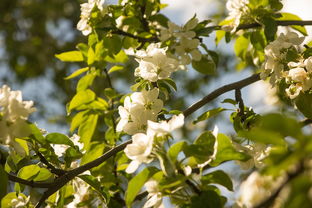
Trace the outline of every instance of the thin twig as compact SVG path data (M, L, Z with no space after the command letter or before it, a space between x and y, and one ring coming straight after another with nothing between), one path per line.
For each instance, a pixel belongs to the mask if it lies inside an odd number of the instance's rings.
M183 111L184 116L186 117L190 115L203 106L209 102L213 100L219 96L223 94L232 90L239 89L240 89L251 84L260 80L260 76L259 74L255 74L251 76L242 80L226 85L223 86L215 90L203 98L199 101L195 103Z

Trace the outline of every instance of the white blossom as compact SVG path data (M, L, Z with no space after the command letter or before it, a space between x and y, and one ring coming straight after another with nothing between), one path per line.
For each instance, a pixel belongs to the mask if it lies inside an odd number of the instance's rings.
M272 176L267 176L261 175L257 172L252 172L249 176L241 185L240 190L240 197L238 203L239 205L244 206L247 208L250 208L257 204L261 202L272 194L280 185L285 179L284 175L274 179Z
M153 146L153 142L154 136L148 134L138 133L132 136L132 144L127 145L127 146L124 151L127 157L132 160L130 164L128 166L126 170L127 173L131 173L135 172L141 163L149 163L154 159L150 157L150 156Z
M232 32L235 32L237 27L238 27L242 18L248 13L248 9L247 5L249 2L249 0L228 0L226 4L226 7L229 12L229 16L226 18L230 20L233 19L232 30Z
M117 125L116 129L118 132L123 131L128 134L132 135L139 132L145 132L147 128L147 120L155 121L157 120L157 116L163 107L163 103L158 97L159 92L158 88L154 88L148 91L144 90L141 92L136 92L125 98L124 102L124 106L119 106L118 111L119 109L119 114L121 118Z
M89 22L91 15L92 11L95 6L101 11L103 10L103 5L105 0L89 0L88 3L84 3L80 5L81 9L80 21L78 22L77 27L78 30L82 31L83 35L87 36L88 35L92 32L92 28L89 24Z
M241 168L245 170L250 169L254 167L258 168L262 168L264 166L263 161L269 154L271 150L271 147L269 147L263 144L258 143L250 144L244 146L236 143L233 143L235 148L239 151L242 151L250 155L252 158L247 161L237 161Z
M22 101L22 95L21 91L12 91L7 85L3 85L0 89L0 130L1 128L0 135L0 142L4 144L9 145L14 148L17 153L23 155L24 151L22 147L15 141L15 138L19 138L29 136L30 132L31 133L27 123L27 119L29 115L36 110L33 106L33 101Z
M304 38L305 37L299 37L297 33L293 32L290 32L286 34L282 33L278 36L278 38L269 44L265 47L265 55L266 59L264 65L264 69L260 76L263 80L264 79L271 75L270 80L271 85L273 86L282 79L286 77L287 77L288 73L285 71L285 67L284 64L286 61L286 56L287 50L292 49L299 51L298 50L299 45L303 42ZM288 66L289 67L294 67L296 63L290 62ZM296 65L299 66L297 67L302 66L303 62Z
M151 134L157 136L165 136L172 133L175 129L181 128L184 124L184 115L182 114L177 115L179 116L175 115L168 121L164 121L158 122L148 121L148 127L147 131Z
M186 65L190 64L192 60L192 59L196 61L200 61L202 57L202 55L198 48L197 48L200 43L201 42L197 39L188 39L183 37L175 48L176 52L180 57L181 64ZM191 54L191 58L190 56Z
M160 44L150 44L147 49L146 51L142 50L137 52L136 55L138 57L136 60L139 64L139 65L135 70L135 76L137 76L141 77L146 80L148 80L152 82L155 82L160 79L164 79L170 77L171 73L178 70L179 69L179 65L177 60L173 58L168 57L167 53L166 55L167 48L160 48Z
M147 192L148 192L147 201L144 205L143 208L151 208L149 207L158 208L164 208L164 206L162 202L162 195L158 188L158 182L154 180L150 180L146 182L145 185Z
M19 195L17 198L13 199L12 198L11 204L11 208L22 208L26 207L30 199L30 196L26 197L28 198L21 196L23 195Z

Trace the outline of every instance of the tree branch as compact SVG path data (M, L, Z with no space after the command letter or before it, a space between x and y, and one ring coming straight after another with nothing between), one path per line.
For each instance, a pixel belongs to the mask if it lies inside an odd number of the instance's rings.
M35 153L39 156L41 162L46 165L49 170L50 168L51 173L53 173L59 176L64 175L67 171L61 169L55 168L52 164L48 162L44 156L43 156L39 151Z
M104 162L119 152L123 150L126 146L132 142L132 140L128 140L103 154L102 156L94 160L79 167L74 169L67 172L63 175L55 180L52 187L49 187L49 189L45 191L36 206L36 208L40 208L44 203L46 199L57 191L61 188L67 183L74 178L80 174L97 166Z
M240 89L253 83L260 80L260 74L255 74L251 76L242 80L226 85L223 86L215 90L203 98L199 101L189 107L185 110L183 112L184 116L186 117L190 115L203 106L209 102L213 100L219 96L229 91L237 89Z
M31 181L26 180L18 177L9 173L7 173L8 177L9 180L15 182L17 182L21 184L27 185L31 187L44 188L49 188L55 185L53 184L55 183L44 183L43 181L43 183Z

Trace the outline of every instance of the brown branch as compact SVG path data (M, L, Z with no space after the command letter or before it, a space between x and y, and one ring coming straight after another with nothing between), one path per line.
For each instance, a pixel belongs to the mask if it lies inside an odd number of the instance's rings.
M251 76L242 80L226 85L223 86L217 89L206 96L199 101L189 107L185 110L183 112L184 116L186 117L190 115L203 106L209 102L213 100L219 96L223 94L232 90L239 89L240 89L253 83L260 80L260 76L259 74L255 74Z
M38 208L44 203L46 199L58 190L75 177L82 173L95 167L99 165L108 159L124 149L126 146L132 142L132 140L128 140L103 154L102 156L90 162L72 170L68 171L63 175L58 178L54 182L54 186L45 191L40 200L35 207ZM198 102L186 109L183 113L186 117L193 113L207 103L211 101L221 95L229 91L236 89L240 89L261 79L258 73L240 81L229 84L222 87L214 91L208 95Z
M35 153L39 156L41 162L47 166L47 167L51 172L52 173L53 173L59 176L64 175L67 171L61 169L55 168L52 164L48 162L44 156L43 156L39 151Z
M238 102L239 106L239 110L238 114L239 116L243 116L244 114L245 106L244 108L244 103L242 98L241 89L235 89L235 100Z
M102 156L94 160L79 167L69 171L60 177L56 179L53 183L54 183L52 187L49 187L49 189L45 191L36 206L36 208L40 208L44 203L46 199L57 191L61 188L67 183L74 178L80 174L97 166L104 162L119 152L123 150L126 146L132 142L132 140L128 140L103 154Z
M18 177L14 175L7 173L8 177L9 180L15 182L17 182L24 185L27 185L31 187L42 188L49 188L55 185L53 184L55 183L49 183L41 182L43 183L39 182L29 181Z

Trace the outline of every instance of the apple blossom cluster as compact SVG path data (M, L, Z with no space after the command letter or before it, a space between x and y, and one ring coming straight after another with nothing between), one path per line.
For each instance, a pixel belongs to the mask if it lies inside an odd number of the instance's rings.
M229 12L229 17L228 15L227 20L233 20L231 27L231 31L235 33L236 29L239 25L242 18L244 18L245 15L248 14L248 10L249 10L248 6L249 0L228 0L226 4L226 7Z
M149 163L153 161L154 157L152 153L154 143L154 139L160 137L164 137L170 135L172 131L179 128L183 126L184 122L184 114L179 114L178 116L174 115L169 121L162 121L158 123L151 121L147 121L147 128L146 133L137 133L132 136L132 144L127 145L124 151L128 158L132 160L128 166L126 170L127 173L132 173L136 171L140 164L145 163Z
M179 70L179 64L177 60L173 58L168 57L167 53L166 52L168 48L167 47L163 48L160 48L160 43L156 43L158 44L150 44L147 48L146 50L140 50L135 53L136 58L137 57L136 61L140 64L139 65L135 70L135 76L141 77L145 80L147 80L151 82L155 82L160 79L162 79L169 78L172 72Z
M275 192L285 180L286 178L282 175L276 178L274 178L271 176L266 175L262 175L255 171L255 172L251 173L245 181L241 184L240 189L240 197L238 203L239 207L250 208L251 208L258 204Z
M157 119L157 115L161 110L163 106L162 100L158 99L159 91L158 87L151 90L144 90L141 92L135 92L125 98L124 102L124 106L119 106L118 111L119 109L119 114L121 119L117 125L116 129L118 132L123 131L128 134L132 135L140 132L142 133L146 131L147 127L147 120L156 121Z
M278 83L284 78L289 87L285 91L288 96L292 99L296 98L301 92L305 92L310 90L312 86L312 57L305 59L300 56L300 46L304 40L304 37L299 37L297 33L292 32L285 34L281 33L277 39L266 46L265 51L266 60L264 64L264 70L261 74L261 78L264 79L270 75L270 82L273 87ZM290 54L295 54L299 57L294 60L288 61Z
M17 153L23 155L24 151L22 147L15 141L15 138L20 138L24 137L29 136L30 132L27 122L28 116L36 110L33 106L33 101L22 101L22 95L21 91L12 91L7 85L3 85L0 89L0 130L1 128L0 135L0 141L2 144L9 145L14 148Z
M163 43L164 42L170 39L170 40L174 40L174 41L171 47L175 51L176 55L178 55L180 63L183 65L187 65L191 63L192 59L196 61L200 61L202 57L202 55L198 48L200 42L198 38L196 38L196 33L192 30L197 26L198 22L198 19L194 17L194 18L190 19L184 26L179 26L169 21L168 24L168 28L166 28L162 27L160 31L160 39Z
M78 22L77 27L78 30L82 31L83 35L87 36L88 35L92 32L92 28L89 24L89 21L91 17L92 10L93 10L95 6L101 11L103 10L103 5L105 1L106 0L88 0L88 3L84 3L80 5L81 9L80 21Z

